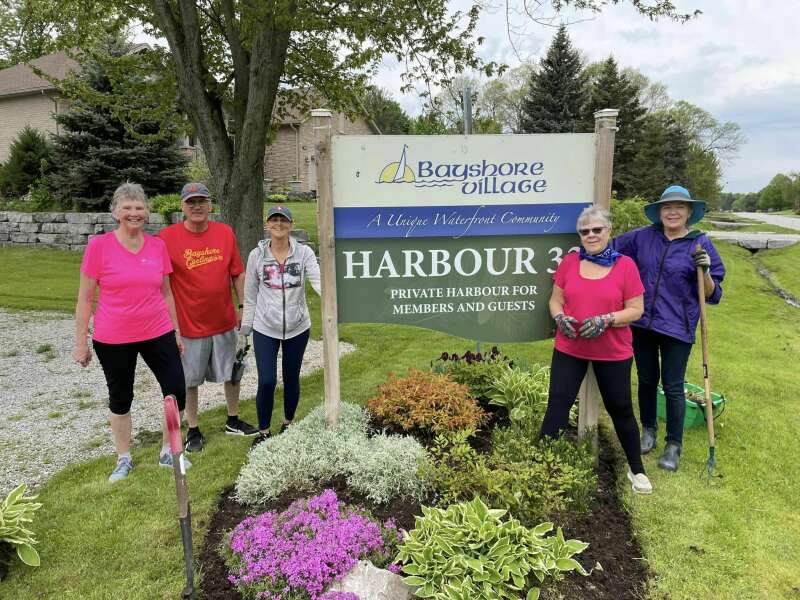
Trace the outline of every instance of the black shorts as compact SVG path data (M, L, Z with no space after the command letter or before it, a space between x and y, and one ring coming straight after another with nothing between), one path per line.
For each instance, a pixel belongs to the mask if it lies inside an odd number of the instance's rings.
M185 405L185 383L183 370L174 330L155 338L137 342L118 344L110 344L93 340L93 347L104 372L109 392L109 408L113 414L123 415L129 413L132 403L135 372L138 355L142 357L157 379L163 396L171 394L176 397L179 410L183 410Z

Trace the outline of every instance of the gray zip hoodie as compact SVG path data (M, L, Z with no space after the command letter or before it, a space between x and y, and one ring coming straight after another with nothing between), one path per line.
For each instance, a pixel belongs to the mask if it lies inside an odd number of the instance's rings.
M317 294L321 294L320 277L320 270L313 250L290 237L289 242L290 247L288 255L282 266L271 253L271 240L264 239L249 254L247 262L244 290L244 307L242 316L241 333L247 335L253 329L264 335L279 339L290 339L310 328L311 322L305 295L305 282L307 278Z

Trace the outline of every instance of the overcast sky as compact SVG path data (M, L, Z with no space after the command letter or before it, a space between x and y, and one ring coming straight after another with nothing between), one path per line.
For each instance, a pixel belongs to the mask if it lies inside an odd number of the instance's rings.
M599 15L569 15L569 34L573 43L591 61L602 60L612 53L622 67L636 67L652 80L664 82L672 99L692 102L712 113L718 120L738 122L747 139L735 160L724 166L724 190L736 192L759 191L778 172L800 171L800 54L798 47L799 2L792 0L765 2L753 0L676 0L679 9L685 13L699 8L704 14L683 25L664 20L652 23L627 5L608 8ZM498 9L483 14L477 34L487 38L482 53L483 57L515 66L520 62L508 38L503 0L489 0L498 3ZM531 23L523 34L513 37L521 58L538 58L546 52L556 29ZM409 113L419 113L419 101L413 94L402 97L399 92L399 68L387 62L375 83L391 91ZM515 15L512 19L518 28L527 21ZM457 0L456 5L467 6L469 0Z

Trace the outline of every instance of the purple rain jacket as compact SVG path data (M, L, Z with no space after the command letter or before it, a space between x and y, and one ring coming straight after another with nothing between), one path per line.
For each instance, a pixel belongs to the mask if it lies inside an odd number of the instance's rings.
M652 330L694 344L695 331L699 318L696 269L691 255L698 243L707 251L711 259L710 275L716 285L713 293L706 301L710 304L718 304L722 295L721 283L725 275L725 269L720 256L707 235L698 230L691 231L684 237L669 241L663 232L663 227L659 224L640 228L621 235L611 241L610 245L619 252L633 259L637 265L645 288L643 316L631 326Z

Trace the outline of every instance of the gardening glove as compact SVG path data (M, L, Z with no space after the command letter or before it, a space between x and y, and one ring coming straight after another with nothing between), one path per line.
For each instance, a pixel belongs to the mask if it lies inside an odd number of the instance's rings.
M691 254L692 258L696 267L700 267L706 272L708 271L711 265L711 259L707 251L700 247Z
M562 313L560 313L554 316L554 319L560 332L569 339L575 339L577 336L575 326L579 322L574 317L568 316Z
M605 330L613 325L614 321L613 313L608 313L603 315L599 315L588 318L583 321L580 330L580 335L582 338L589 339L600 336Z
M252 326L250 326L242 324L239 328L239 336L244 337L251 335L252 331Z

